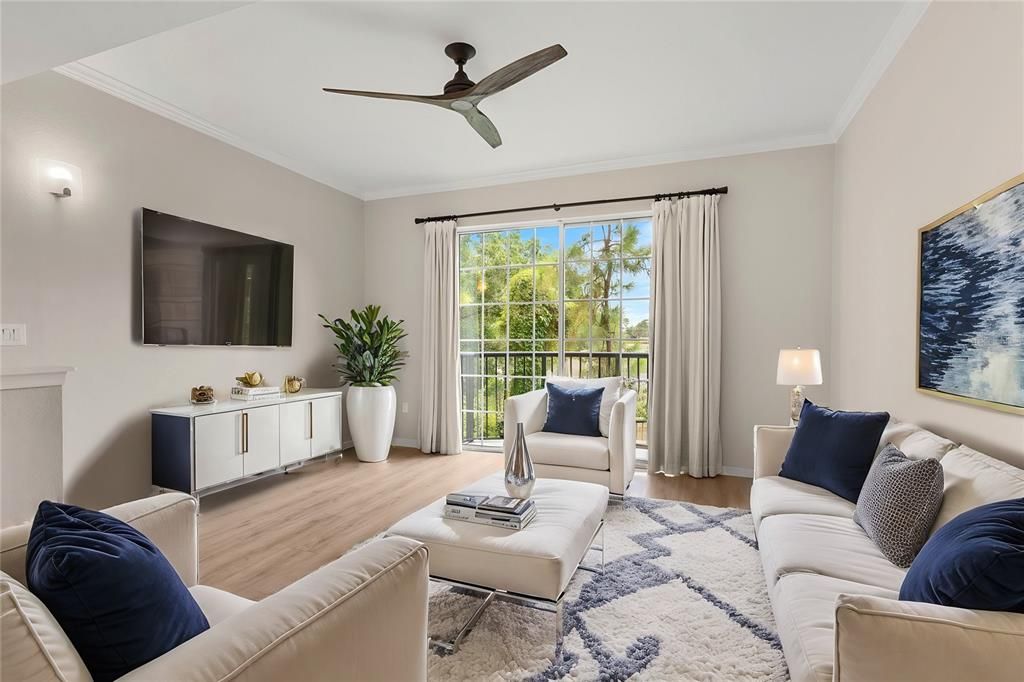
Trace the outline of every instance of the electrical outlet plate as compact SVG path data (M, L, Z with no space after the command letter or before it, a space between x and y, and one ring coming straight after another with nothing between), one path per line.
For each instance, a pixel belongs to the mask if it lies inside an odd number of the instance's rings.
M0 345L5 346L14 346L27 345L27 325L19 323L3 323L0 327Z

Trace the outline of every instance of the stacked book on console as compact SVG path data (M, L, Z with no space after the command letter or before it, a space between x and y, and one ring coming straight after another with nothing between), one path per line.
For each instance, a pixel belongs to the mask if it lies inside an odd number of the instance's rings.
M282 394L280 387L274 386L263 386L251 387L238 385L231 388L231 393L230 397L237 400L254 401L280 398Z
M526 527L536 514L535 504L532 500L502 496L492 496L468 492L448 493L443 514L445 518L470 522L515 530L519 530Z

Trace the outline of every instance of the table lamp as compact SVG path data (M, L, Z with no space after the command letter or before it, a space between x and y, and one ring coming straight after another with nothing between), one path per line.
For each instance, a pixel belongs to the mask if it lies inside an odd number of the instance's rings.
M820 358L820 352L816 349L803 349L798 347L794 349L783 349L779 352L777 372L777 384L793 386L791 393L790 410L790 425L796 425L799 421L799 417L804 402L803 385L822 385L822 374Z

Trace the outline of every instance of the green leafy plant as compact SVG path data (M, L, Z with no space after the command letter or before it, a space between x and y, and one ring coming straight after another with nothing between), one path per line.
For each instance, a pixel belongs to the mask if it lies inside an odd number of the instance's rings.
M324 322L323 327L330 329L338 339L335 345L341 361L336 367L343 380L355 386L366 387L388 386L396 380L396 372L405 364L404 359L408 355L397 346L407 335L403 328L404 320L393 320L386 316L380 317L381 306L368 305L364 310L351 310L351 322L337 318L332 321L323 315L318 315Z

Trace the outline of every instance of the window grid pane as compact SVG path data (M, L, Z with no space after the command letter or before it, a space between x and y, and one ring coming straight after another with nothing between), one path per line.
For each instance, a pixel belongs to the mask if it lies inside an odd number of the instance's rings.
M621 375L627 388L638 390L637 432L639 444L645 444L648 384L648 319L650 278L651 218L642 217L586 223L553 225L460 234L460 343L463 390L463 441L468 444L497 447L503 435L503 407L505 398L544 387L545 377L555 373L591 378Z

